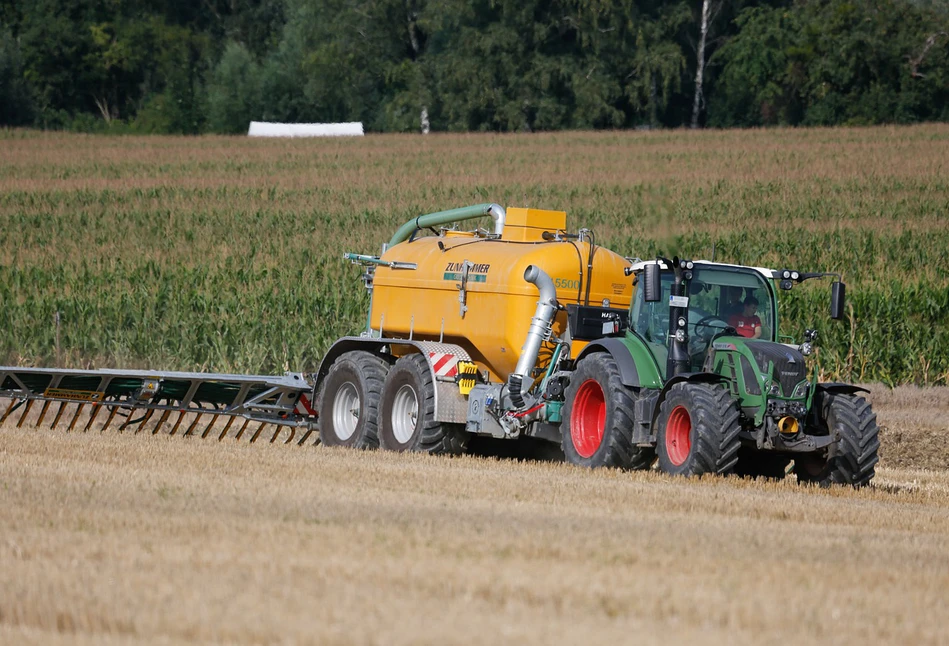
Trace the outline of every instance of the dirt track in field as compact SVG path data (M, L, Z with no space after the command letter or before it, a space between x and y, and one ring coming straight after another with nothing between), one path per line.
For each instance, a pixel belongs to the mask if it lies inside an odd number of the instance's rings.
M871 488L858 491L718 478L687 481L652 473L592 472L558 464L472 458L450 459L175 437L17 428L8 421L0 431L0 642L11 643L492 643L945 643L949 638L949 475L946 445L949 391L874 388L873 399L882 425L883 464Z

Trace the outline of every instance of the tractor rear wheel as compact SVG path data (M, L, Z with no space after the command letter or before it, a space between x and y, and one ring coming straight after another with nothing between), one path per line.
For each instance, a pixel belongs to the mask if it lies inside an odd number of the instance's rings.
M608 353L597 353L581 359L570 379L570 384L566 390L561 429L563 453L567 462L586 467L615 467L627 469L648 469L656 458L652 447L639 447L632 444L632 435L635 422L635 392L623 384L615 360Z
M380 357L364 351L352 351L344 354L334 362L323 383L319 406L320 437L323 444L329 446L345 446L355 448L370 449L378 447L378 411L382 388L389 365Z
M463 424L444 423L435 421L435 387L431 371L424 355L415 353L400 358L388 373L382 390L379 437L381 447L388 450L425 452L435 454L460 454L466 450L469 436Z
M813 482L821 485L842 484L860 487L867 485L875 474L879 445L877 421L870 404L863 397L846 394L831 395L824 411L828 431L837 435L836 455L826 460L809 454L795 459L795 472L800 482Z
M674 475L695 476L706 474L727 474L736 466L740 444L739 410L735 401L727 390L718 385L703 383L681 383L673 385L661 406L658 420L657 445L660 470Z

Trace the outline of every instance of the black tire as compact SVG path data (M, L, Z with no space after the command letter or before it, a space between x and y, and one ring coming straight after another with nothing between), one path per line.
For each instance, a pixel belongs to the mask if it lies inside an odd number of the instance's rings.
M598 353L582 358L571 377L566 391L561 428L562 446L565 459L569 463L586 467L612 467L626 469L648 469L656 458L652 447L639 447L632 444L632 436L635 420L635 391L623 385L615 360L608 353Z
M381 357L364 351L351 351L342 355L333 363L323 383L319 400L319 421L321 442L327 446L344 446L353 448L368 449L378 448L378 414L382 388L389 366Z
M743 446L739 450L737 463L734 468L733 473L741 477L780 480L786 477L788 467L792 458L785 454L757 450L751 447Z
M660 407L660 412L657 422L657 448L660 470L674 475L695 476L706 474L726 474L732 471L738 460L740 423L738 405L726 389L714 384L685 382L674 385Z
M465 452L469 436L463 424L444 423L435 421L435 394L433 378L426 358L421 354L415 353L400 358L389 372L382 390L379 433L380 446L386 450L424 452L434 454L459 454Z
M866 486L875 475L875 466L879 459L879 428L870 404L863 397L845 394L836 394L829 397L825 417L828 430L838 436L836 455L828 459L821 459L814 456L803 456L795 459L795 472L800 482L811 482L826 486L833 484L851 485L856 488Z

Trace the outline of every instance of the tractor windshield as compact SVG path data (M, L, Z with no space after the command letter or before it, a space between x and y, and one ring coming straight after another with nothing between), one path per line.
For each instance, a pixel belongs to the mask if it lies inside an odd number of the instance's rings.
M692 278L687 284L686 293L689 298L689 348L693 369L700 370L711 340L731 327L740 336L774 341L775 337L775 310L774 293L768 281L755 270L717 265L708 266L697 263ZM664 271L661 276L662 294L660 301L646 303L643 297L643 290L637 289L631 317L631 325L634 331L645 340L661 369L665 366L669 341L669 304L674 278L672 271Z

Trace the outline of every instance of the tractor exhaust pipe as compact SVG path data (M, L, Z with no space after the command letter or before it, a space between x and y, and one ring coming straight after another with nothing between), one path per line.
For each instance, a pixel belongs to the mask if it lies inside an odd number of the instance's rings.
M548 274L535 265L530 265L525 269L524 280L539 287L540 296L532 321L514 373L509 376L508 381L509 394L514 407L519 409L525 406L524 396L533 384L531 372L537 360L541 345L545 339L549 337L553 320L558 308L556 297L556 287Z

